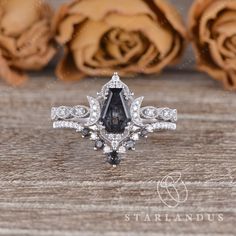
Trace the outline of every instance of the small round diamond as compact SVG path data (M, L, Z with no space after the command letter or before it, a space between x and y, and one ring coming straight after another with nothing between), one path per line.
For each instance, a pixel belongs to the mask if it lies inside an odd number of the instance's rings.
M139 140L139 135L136 133L132 135L132 139L136 141Z
M111 144L113 149L117 149L117 148L119 144L119 142L117 141L112 141Z
M70 113L68 107L62 106L58 108L56 112L57 116L62 119L64 119L68 117Z
M120 146L118 152L121 153L125 153L126 152L126 148L124 146Z
M71 114L76 117L82 117L86 115L87 113L87 111L84 107L78 106L74 107L73 107L71 111Z
M105 146L103 150L105 154L106 153L108 153L112 150L111 149L109 146Z
M108 137L110 140L114 139L115 135L113 134L109 134Z
M126 147L128 150L132 150L135 146L135 142L132 140L130 140L126 142Z
M101 140L97 140L95 143L95 148L98 149L102 149L104 146L104 142Z
M162 110L162 113L161 113L164 120L168 120L171 119L171 110L167 108L166 108Z
M152 107L147 107L149 108L146 108L142 110L142 115L143 113L144 117L149 118L155 118L156 114L156 108Z
M152 125L148 125L146 128L147 131L149 132L153 132L154 129Z
M91 133L91 137L90 135L91 140L96 140L98 137L96 133Z
M82 126L77 124L76 129L79 133L80 132L84 129L83 128Z

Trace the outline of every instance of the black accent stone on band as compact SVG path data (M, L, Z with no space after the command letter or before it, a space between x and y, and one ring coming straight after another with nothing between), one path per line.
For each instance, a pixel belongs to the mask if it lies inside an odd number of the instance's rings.
M102 110L101 116L101 120L107 132L116 134L123 133L127 125L131 120L130 112L129 111L127 101L125 100L124 93L122 88L110 88L109 91L107 98L104 103Z
M121 159L116 151L112 151L112 152L108 154L107 161L109 164L114 165L118 165L120 163Z

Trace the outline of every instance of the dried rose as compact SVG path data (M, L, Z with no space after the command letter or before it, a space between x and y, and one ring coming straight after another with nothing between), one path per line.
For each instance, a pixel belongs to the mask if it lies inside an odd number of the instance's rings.
M176 61L181 54L184 45L185 29L180 17L174 8L168 4L166 0L121 0L117 1L105 0L74 0L74 1L61 7L56 15L54 23L58 42L65 46L65 53L64 57L57 67L57 73L60 78L64 80L74 80L79 79L86 75L109 75L118 70L121 75L131 75L135 73L145 73L147 74L160 72L166 65Z
M206 72L217 80L222 81L224 85L227 89L236 90L236 0L196 0L191 9L189 16L189 28L194 47L196 54L199 69Z
M0 76L13 86L21 83L26 80L27 76L23 74L23 70L39 70L48 63L55 53L55 49L51 42L52 36L52 32L50 24L53 15L50 6L42 0L26 0L22 1L16 0L0 0Z

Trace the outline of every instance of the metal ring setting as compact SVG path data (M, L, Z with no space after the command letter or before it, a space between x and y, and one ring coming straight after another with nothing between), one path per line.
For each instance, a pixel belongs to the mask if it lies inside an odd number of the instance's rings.
M53 121L53 128L63 128L72 129L82 133L82 137L88 137L95 142L94 150L98 150L101 149L106 155L106 161L115 166L120 163L123 154L128 150L135 150L135 143L142 137L147 137L147 134L155 131L170 130L176 130L177 114L177 110L164 107L165 108L159 108L152 106L141 107L143 99L143 96L135 99L133 93L129 90L128 86L121 81L117 73L115 72L110 81L102 87L101 92L98 93L96 98L87 97L90 106L78 105L73 107L65 106L53 107L51 110L51 118Z

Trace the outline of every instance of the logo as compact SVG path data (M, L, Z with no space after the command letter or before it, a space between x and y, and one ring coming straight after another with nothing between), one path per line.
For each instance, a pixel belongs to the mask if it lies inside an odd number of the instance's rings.
M162 178L162 180L157 182L157 191L160 199L167 207L171 208L175 208L186 201L188 197L188 191L186 186L184 182L182 181L180 172L173 172L169 174Z

